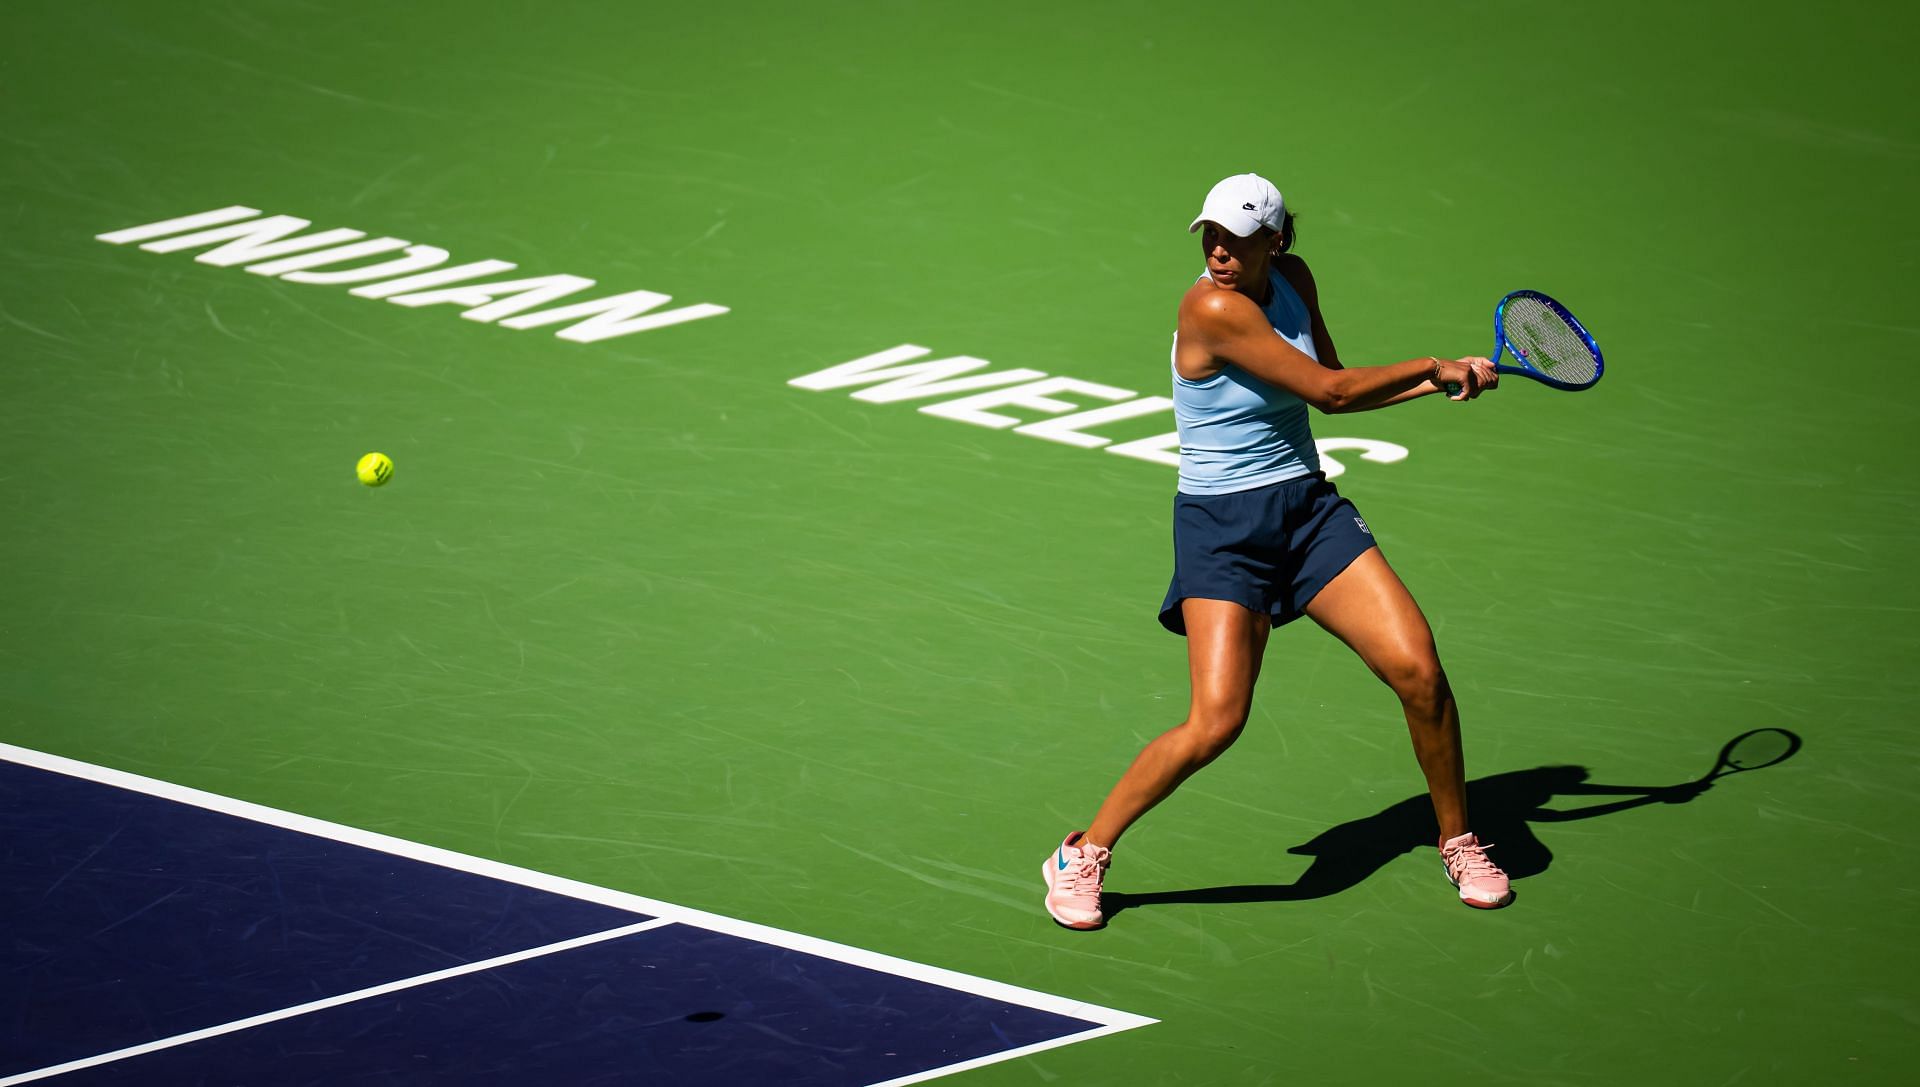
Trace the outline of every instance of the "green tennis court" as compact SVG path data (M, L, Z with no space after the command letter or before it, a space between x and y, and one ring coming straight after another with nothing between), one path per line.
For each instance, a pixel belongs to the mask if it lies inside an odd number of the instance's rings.
M952 1083L1895 1083L1920 1053L1920 850L1913 844L1920 489L1912 482L1920 137L1911 9L1719 3L1379 5L316 3L16 3L0 21L1 475L0 742L1156 1019L1156 1024L959 1073ZM1186 224L1215 179L1253 169L1279 182L1346 362L1489 353L1494 301L1524 286L1564 299L1606 350L1607 379L1576 396L1513 379L1483 400L1314 419L1340 477L1432 621L1461 705L1483 834L1518 878L1511 909L1462 909L1431 851L1388 850L1329 886L1299 884L1314 839L1377 845L1422 785L1394 699L1341 644L1303 623L1276 633L1245 738L1129 834L1107 885L1124 906L1099 934L1062 932L1043 912L1037 862L1087 817L1136 749L1185 712L1185 647L1153 621L1168 576L1171 414L1148 409L1036 434L1063 409L856 396L879 381L793 382L869 357L980 360L972 375L1025 369L1076 413L1164 396L1175 302L1201 265ZM97 236L230 207L447 252L445 265L502 262L490 281L571 276L594 283L541 309L649 291L651 306L541 323L460 318L490 299L365 297L362 283L289 278ZM1724 743L1755 728L1799 736L1795 756L1671 804L1652 792L1706 775ZM361 487L354 462L377 449L397 466L388 486Z

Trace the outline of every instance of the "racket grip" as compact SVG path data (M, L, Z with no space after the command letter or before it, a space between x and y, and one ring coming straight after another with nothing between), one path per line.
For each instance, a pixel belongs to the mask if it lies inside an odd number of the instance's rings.
M1458 383L1448 382L1443 385L1445 394L1449 397L1457 397L1462 390L1462 386Z

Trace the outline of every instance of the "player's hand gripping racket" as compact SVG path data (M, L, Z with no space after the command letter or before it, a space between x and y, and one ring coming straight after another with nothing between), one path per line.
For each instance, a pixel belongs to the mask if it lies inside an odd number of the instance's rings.
M1497 304L1494 319L1496 345L1492 359L1498 372L1524 376L1564 391L1581 391L1596 384L1605 370L1600 349L1583 325L1562 304L1537 291L1521 290L1509 293ZM1448 396L1458 396L1461 386L1450 381L1445 388ZM1500 363L1503 351L1513 357L1514 365Z

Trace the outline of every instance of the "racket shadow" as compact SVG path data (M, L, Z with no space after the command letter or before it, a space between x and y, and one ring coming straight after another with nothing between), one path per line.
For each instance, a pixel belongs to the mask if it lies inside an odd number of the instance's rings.
M1534 825L1596 818L1656 803L1690 803L1708 791L1714 775L1670 785L1646 786L1590 782L1591 770L1578 765L1559 765L1496 774L1467 782L1468 800L1476 835L1490 846L1490 855L1515 881L1540 874L1550 866L1554 855L1534 832ZM1109 917L1126 909L1167 904L1220 904L1297 901L1325 898L1353 888L1399 856L1421 849L1434 850L1438 835L1429 797L1423 792L1364 818L1337 825L1286 852L1313 857L1312 865L1292 883L1242 885L1153 892L1104 892L1102 906ZM1615 798L1570 809L1552 807L1557 799L1593 797ZM1788 732L1797 751L1800 738Z

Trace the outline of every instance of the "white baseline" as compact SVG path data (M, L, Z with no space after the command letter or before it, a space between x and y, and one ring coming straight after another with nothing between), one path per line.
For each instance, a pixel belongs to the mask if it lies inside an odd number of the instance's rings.
M503 957L530 957L668 924L679 924L747 939L987 998L1098 1024L1079 1033L887 1081L873 1087L902 1087L964 1070L1152 1024L1158 1020L824 940L343 825L1 742L0 759L372 850L615 908L651 915L657 919ZM500 964L492 960L388 984L397 989ZM56 1074L64 1065L0 1079L0 1087ZM304 1005L255 1018L264 1023L318 1008ZM340 1002L376 995L386 986L330 999ZM130 1050L82 1060L91 1064L134 1054ZM184 1035L147 1044L154 1048L196 1039ZM259 1024L243 1019L233 1029ZM214 1027L205 1036L225 1032L226 1027Z

